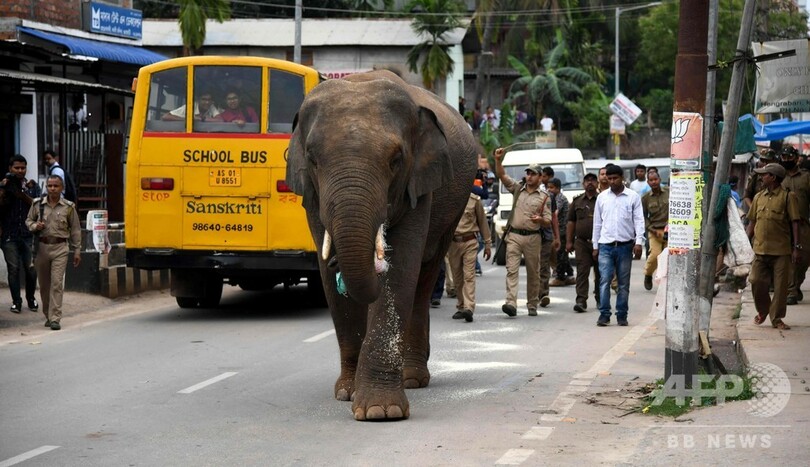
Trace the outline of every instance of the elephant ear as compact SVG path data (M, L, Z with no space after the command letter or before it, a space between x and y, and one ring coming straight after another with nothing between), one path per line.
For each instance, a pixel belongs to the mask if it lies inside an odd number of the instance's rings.
M293 133L286 154L287 163L286 178L286 183L294 193L302 196L302 203L304 208L308 210L316 205L317 201L316 193L310 177L307 171L307 163L305 155L305 147L303 139L302 129L298 124L298 114L296 114L293 123Z
M443 127L433 111L425 107L420 107L418 133L413 143L414 167L408 186L408 195L410 199L411 208L415 208L419 197L432 192L444 185L449 184L453 177L453 167L449 152L448 141Z

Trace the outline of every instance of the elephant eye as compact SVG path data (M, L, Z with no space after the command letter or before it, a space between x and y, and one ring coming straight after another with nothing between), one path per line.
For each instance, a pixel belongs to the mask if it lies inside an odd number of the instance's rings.
M400 150L401 151L397 151L393 158L391 160L390 164L390 168L392 171L396 171L399 169L403 159L402 151Z

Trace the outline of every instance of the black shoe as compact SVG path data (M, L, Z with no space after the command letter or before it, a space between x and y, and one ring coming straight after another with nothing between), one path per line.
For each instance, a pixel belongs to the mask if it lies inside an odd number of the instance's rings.
M628 326L628 322L626 317L624 318L618 318L617 316L617 324L620 326Z
M803 294L801 290L797 290L797 297L796 297L798 301L802 301L803 299Z
M482 270L480 269L476 269L475 274L477 276L481 277L482 275Z
M516 308L513 306L508 304L504 304L502 307L502 311L506 314L511 317L515 317L516 315Z
M39 307L39 305L36 299L33 299L28 301L28 306L29 310L33 312L37 312Z
M470 310L462 310L461 313L466 322L472 322L473 320L473 312Z
M446 294L448 298L456 298L457 296L457 295L455 291L448 291Z
M549 296L545 295L546 296L541 297L540 302L540 306L545 308L546 307L550 304L550 300Z
M651 275L645 275L644 278L644 286L645 290L651 290L653 286L652 277Z
M439 308L441 305L441 301L437 299L433 299L432 301L431 299L431 305L430 303L431 308Z
M47 320L44 325L46 327L50 327L51 325L51 321Z
M537 312L536 308L528 308L528 316L537 316Z
M596 325L600 327L608 326L610 322L610 318L607 316L600 315L597 321Z
M797 298L796 296L791 295L787 297L786 304L789 305L795 305L798 303Z
M464 315L462 311L460 310L456 312L453 314L452 319L463 319L464 317Z
M50 325L50 329L53 330L60 330L61 328L60 323L58 322L51 322Z
M21 303L13 303L10 308L10 311L14 313L18 313L18 315L21 311Z
M578 303L574 305L573 309L578 313L582 313L586 312L587 306L588 305Z

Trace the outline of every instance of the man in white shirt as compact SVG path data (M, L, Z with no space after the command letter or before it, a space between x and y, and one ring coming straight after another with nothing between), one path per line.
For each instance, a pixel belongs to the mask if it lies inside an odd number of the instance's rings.
M552 131L553 125L553 119L547 116L548 115L543 115L543 117L540 121L541 129L543 131L549 132L547 131Z
M651 190L651 189L646 180L646 166L642 164L638 164L635 168L634 173L636 178L630 184L630 189L642 196L646 193Z
M597 326L607 326L610 321L611 312L610 297L610 285L615 273L618 279L618 285L616 303L616 317L619 326L628 326L627 320L630 276L633 257L640 258L644 241L645 224L640 196L635 192L625 188L623 181L623 172L621 168L610 163L606 169L610 190L602 191L597 198L594 213L592 241L593 245L593 257L598 263L600 275L600 294L599 307L600 315L597 321Z

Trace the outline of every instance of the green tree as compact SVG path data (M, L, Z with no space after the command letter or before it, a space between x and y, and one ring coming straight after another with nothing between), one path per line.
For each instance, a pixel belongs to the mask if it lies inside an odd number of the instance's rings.
M448 46L443 37L447 33L456 28L461 27L461 16L463 9L463 5L460 0L412 0L406 5L406 10L416 13L412 25L413 31L428 37L425 41L413 47L407 54L407 63L412 72L421 74L423 83L426 88L432 90L436 81L447 77L453 70L454 63L447 50Z
M184 46L184 56L197 55L205 40L206 32L206 20L212 19L220 23L230 18L230 3L226 0L177 0L180 7L178 21Z
M533 74L529 67L513 56L508 56L508 61L513 68L520 73L521 77L514 81L510 88L510 100L515 101L525 96L528 100L538 121L546 108L555 106L562 107L566 101L578 98L583 92L582 86L592 81L591 75L578 68L565 65L566 44L562 37L561 32L558 31L558 40L556 45L546 56L544 63L537 74ZM554 116L559 122L559 115Z
M602 147L609 136L609 121L611 113L609 106L611 98L606 96L598 84L592 82L584 85L582 97L575 101L568 102L566 106L578 122L578 126L572 132L574 146L582 148Z

